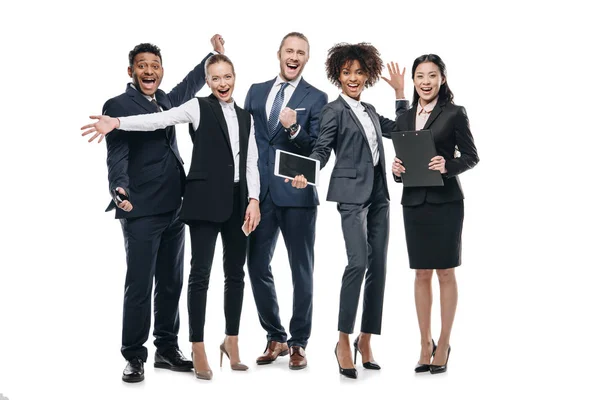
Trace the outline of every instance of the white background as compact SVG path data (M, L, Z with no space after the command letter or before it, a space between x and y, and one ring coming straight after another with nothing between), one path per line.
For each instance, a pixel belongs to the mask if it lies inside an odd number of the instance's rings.
M598 27L589 1L501 2L428 1L394 2L340 1L202 1L149 1L5 2L0 7L1 148L2 238L0 256L0 393L11 399L72 399L297 398L308 396L343 398L492 398L593 397L592 380L598 364L598 240L597 181L599 133L594 123L598 108ZM302 371L289 371L286 357L273 365L258 367L253 361L264 350L265 338L257 317L248 279L240 333L241 359L251 366L246 374L218 367L218 349L224 329L221 256L217 248L209 293L206 338L209 361L216 375L212 382L201 382L189 374L154 370L148 362L144 383L132 385L121 382L120 340L125 260L121 227L104 209L108 201L104 144L88 144L78 131L107 99L123 92L129 79L126 73L128 52L139 42L155 42L162 50L165 72L161 88L168 91L211 50L209 37L220 32L237 70L236 101L241 105L250 84L271 79L278 73L277 49L282 36L295 29L308 35L312 50L303 77L335 99L338 90L325 79L324 64L327 49L337 42L372 42L386 61L396 61L410 69L413 59L425 53L438 53L448 65L448 82L455 94L455 102L467 108L481 163L460 177L466 194L462 266L458 269L459 299L448 374L415 376L412 369L419 356L419 335L413 300L413 272L408 268L400 202L402 186L389 180L391 195L391 230L383 334L373 339L374 355L383 368L379 373L360 369L357 382L340 378L334 356L339 288L346 260L338 214L333 203L324 202L333 160L323 171L317 227L313 333L307 349L309 367ZM285 249L281 238L273 262L283 321L287 327L291 312L291 279ZM382 81L362 95L379 113L394 118L394 92ZM187 241L185 265L186 276L181 303L180 347L188 354L186 290L190 256ZM183 159L190 160L191 146L185 126L179 126L178 140ZM433 315L434 339L440 333L436 288ZM387 160L393 157L393 145L385 142ZM406 79L407 97L413 93L410 76ZM149 341L149 361L155 349Z

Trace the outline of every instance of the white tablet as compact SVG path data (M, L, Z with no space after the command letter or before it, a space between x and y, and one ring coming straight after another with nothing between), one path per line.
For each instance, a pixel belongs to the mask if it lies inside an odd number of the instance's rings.
M275 164L275 175L284 178L294 179L296 175L303 175L307 179L307 183L311 185L317 186L319 181L320 163L318 160L277 149L276 151Z

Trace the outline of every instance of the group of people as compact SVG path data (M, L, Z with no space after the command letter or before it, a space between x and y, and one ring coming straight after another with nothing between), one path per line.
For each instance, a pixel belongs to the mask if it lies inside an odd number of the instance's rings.
M414 88L412 108L404 95L404 74L395 63L388 64L389 77L382 77L383 62L377 49L368 43L334 45L329 51L326 63L327 78L343 92L330 104L326 94L306 82L301 75L311 53L307 37L294 31L284 37L277 53L281 71L274 79L250 86L242 109L233 100L236 73L232 62L224 53L224 39L218 34L211 38L213 49L169 94L159 89L163 73L161 52L154 44L142 43L130 51L128 72L132 80L121 95L107 101L97 122L83 127L83 134L106 139L111 203L122 226L127 257L121 352L127 361L122 380L129 382L143 381L150 325L152 285L155 280L154 305L155 367L181 371L194 370L196 378L211 379L213 375L206 356L204 337L207 291L217 236L221 233L225 282L225 338L219 349L234 370L248 370L239 357L238 338L246 263L260 322L267 334L267 346L255 363L268 364L289 353L289 368L302 369L307 366L306 347L311 334L315 229L318 201L317 191L302 175L286 180L274 175L275 153L278 149L314 158L324 167L333 149L336 155L326 200L338 203L348 260L341 284L338 323L339 340L334 349L341 375L357 379L356 360L359 351L364 369L378 369L370 344L371 335L381 331L389 229L389 196L382 138L397 130L431 130L437 153L428 166L443 175L444 187L404 187L402 201L410 268L416 269L415 298L421 338L421 354L415 372L445 373L450 352L450 335L458 297L454 268L460 264L464 196L457 175L474 166L479 161L464 108L453 104L453 96L447 84L445 63L436 55L430 54L415 59L412 70ZM288 335L281 322L271 262L280 231L286 246L293 279L293 311ZM178 350L178 304L183 280L184 223L189 227L192 254L188 288L189 337L192 344L191 362ZM381 77L396 91L396 121L380 116L372 105L359 101L363 90L375 84ZM189 123L193 147L189 171L186 177L175 137L174 124ZM432 277L435 268L440 284L442 327L437 346L431 335ZM351 342L363 283L363 307L360 334ZM401 182L405 168L397 157L390 166L396 182ZM202 98L194 97L206 81L213 94Z

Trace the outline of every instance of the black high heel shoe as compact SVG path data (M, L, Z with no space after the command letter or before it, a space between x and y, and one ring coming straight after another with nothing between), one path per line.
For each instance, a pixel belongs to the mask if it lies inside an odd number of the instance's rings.
M371 362L370 361L363 363L363 367L366 369L376 370L380 370L381 369L380 365L375 362ZM357 356L357 352L361 354L362 356L362 354L359 349L358 346L359 337L358 336L354 342L354 364L356 365Z
M350 368L346 369L342 368L337 357L337 352L338 344L340 343L336 343L336 346L334 351L338 365L340 374L349 378L353 379L357 379L357 370L354 368Z
M414 370L415 370L416 373L420 373L430 371L430 364L422 364L418 363ZM431 357L434 357L437 347L433 339L432 340L433 348Z
M443 373L447 372L447 366L451 349L449 345L448 350L446 362L444 365L430 365L430 373L432 374L436 374Z

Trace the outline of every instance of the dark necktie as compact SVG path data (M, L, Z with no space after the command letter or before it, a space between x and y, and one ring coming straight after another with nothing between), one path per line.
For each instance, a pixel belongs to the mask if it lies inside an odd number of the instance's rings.
M282 83L280 88L275 97L271 111L269 117L268 122L270 134L272 136L274 135L277 127L278 126L279 116L284 99L284 94L285 88L290 84L286 82L287 83Z
M156 100L156 99L153 98L151 101L151 102L154 106L156 108L157 112L161 112L162 110Z

